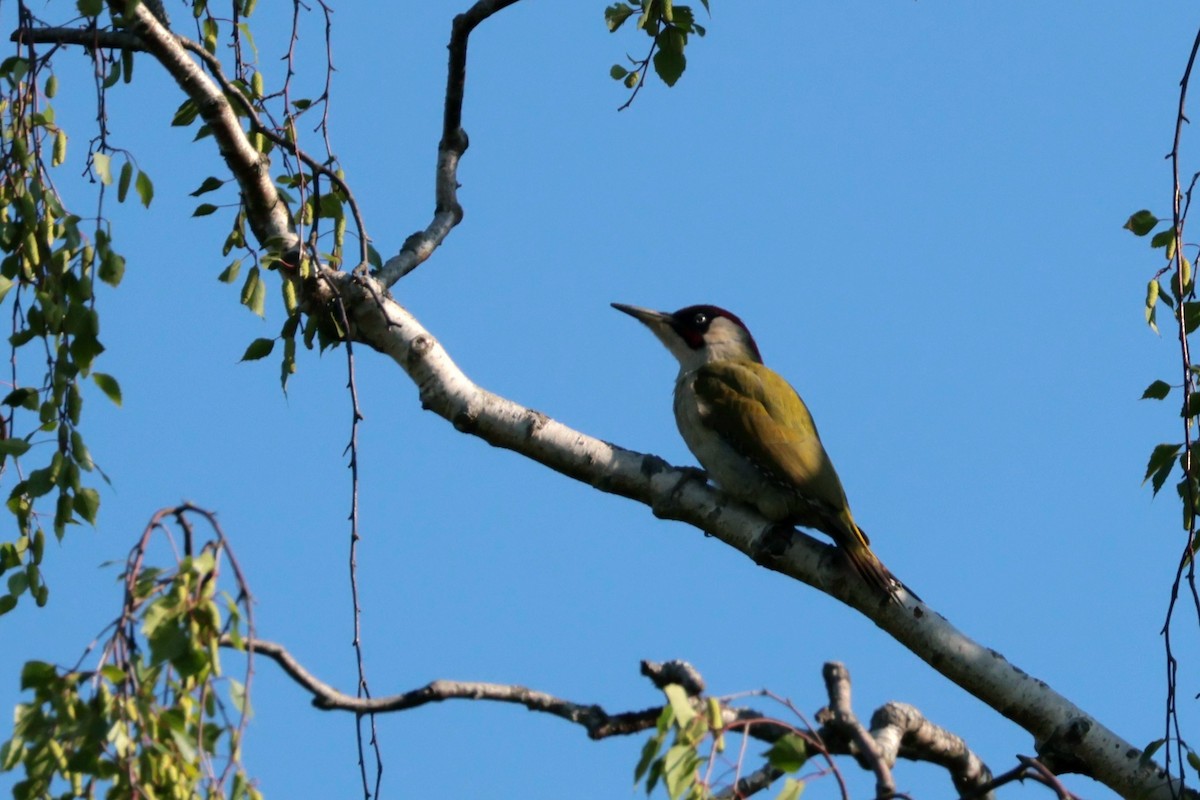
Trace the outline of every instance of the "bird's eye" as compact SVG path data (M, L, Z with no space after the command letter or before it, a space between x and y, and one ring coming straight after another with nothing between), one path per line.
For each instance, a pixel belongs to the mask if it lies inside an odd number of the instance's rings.
M709 318L707 314L703 312L698 312L694 317L693 322L696 327L705 327L709 322Z

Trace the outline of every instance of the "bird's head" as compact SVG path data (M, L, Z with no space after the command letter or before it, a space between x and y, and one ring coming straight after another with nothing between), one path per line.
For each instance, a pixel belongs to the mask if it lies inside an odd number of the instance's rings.
M724 360L745 360L761 363L762 359L754 339L742 321L732 313L716 306L708 305L689 306L672 313L662 312L613 302L613 307L632 316L647 326L677 359L685 373L707 363Z

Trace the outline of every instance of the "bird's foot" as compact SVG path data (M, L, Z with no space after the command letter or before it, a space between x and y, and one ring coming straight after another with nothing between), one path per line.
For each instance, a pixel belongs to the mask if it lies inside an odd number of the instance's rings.
M752 556L754 561L760 566L769 567L783 557L792 542L795 531L792 526L782 523L777 523L764 530L757 540Z
M690 466L677 467L680 472L684 473L684 480L693 479L705 484L709 483L709 474L703 469Z

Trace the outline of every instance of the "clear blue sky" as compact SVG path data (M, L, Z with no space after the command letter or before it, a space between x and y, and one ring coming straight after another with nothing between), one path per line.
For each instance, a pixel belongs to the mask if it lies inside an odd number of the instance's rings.
M593 435L689 465L670 413L673 361L643 328L608 307L611 300L668 309L700 301L727 306L749 322L765 358L807 398L858 517L890 568L961 629L1051 685L1139 746L1162 735L1164 662L1159 632L1181 534L1173 496L1154 501L1139 481L1152 446L1181 436L1176 406L1137 401L1152 379L1178 380L1175 348L1143 325L1141 297L1160 257L1120 228L1138 207L1168 213L1170 143L1177 83L1200 15L1187 4L1070 3L783 3L751 9L715 0L708 38L691 43L688 73L672 91L653 81L628 111L607 67L644 47L643 37L605 32L601 3L523 3L487 23L473 39L464 120L472 142L459 173L467 218L436 256L394 290L477 383ZM520 683L612 711L646 708L661 699L637 673L640 658L691 660L717 695L766 686L811 713L824 703L820 664L839 659L850 667L859 714L899 699L964 737L997 772L1034 750L1029 736L945 680L864 619L813 590L761 569L714 540L463 435L420 407L413 385L388 361L360 349L363 541L360 555L368 676L375 695L404 691L440 677ZM190 191L222 168L212 143L167 126L180 98L140 55L134 84L110 95L113 141L132 149L158 189L151 212L109 207L129 263L124 285L102 297L104 369L122 380L126 404L116 410L97 394L87 405L92 453L111 477L97 530L76 529L47 555L52 604L42 611L26 603L0 622L0 709L18 703L18 667L28 657L69 663L120 608L115 569L154 510L186 498L218 512L255 589L260 636L283 642L327 683L354 690L348 569L349 476L342 453L351 421L342 354L305 355L285 399L275 362L235 363L252 338L275 335L282 319L274 284L266 323L238 306L236 289L217 283L227 214L192 220ZM336 4L333 139L380 252L389 255L429 220L450 17L467 3ZM386 797L628 797L641 738L590 742L580 728L517 708L457 702L380 718ZM353 797L358 790L352 717L312 710L304 693L267 662L260 663L245 759L268 797ZM65 52L60 62L62 118L72 134L71 161L58 180L81 207L92 208L84 187L72 185L90 132L87 61ZM1197 735L1196 638L1180 635L1184 735ZM897 787L919 798L950 796L944 772L902 763ZM263 61L275 70L282 39L258 30ZM306 58L321 59L320 25L305 28ZM1076 778L1068 785L1089 797L1107 796L1104 787ZM814 797L837 796L828 779L808 787ZM54 3L47 17L69 17L72 4ZM870 781L846 765L860 794ZM1007 796L1050 796L1028 787Z

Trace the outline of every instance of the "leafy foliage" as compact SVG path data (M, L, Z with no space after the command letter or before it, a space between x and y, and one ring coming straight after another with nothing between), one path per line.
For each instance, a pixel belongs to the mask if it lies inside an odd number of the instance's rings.
M635 785L643 783L648 796L661 784L671 800L706 800L720 794L734 795L733 785L742 773L744 749L738 750L738 761L728 765L725 755L727 734L735 730L747 735L746 729L754 723L726 723L723 706L717 698L693 698L678 684L668 684L663 690L667 700L656 722L655 732L644 745L634 776ZM765 766L773 770L773 775L796 772L807 762L810 752L808 741L797 732L780 735L764 755ZM796 800L803 788L803 781L787 778L776 800Z
M611 67L609 73L612 78L621 82L635 93L640 88L651 63L662 82L673 87L685 71L687 63L685 52L689 36L693 34L702 37L706 34L706 28L695 21L695 14L690 6L676 5L670 0L627 0L612 4L605 9L605 21L609 32L617 32L632 16L637 15L636 28L644 32L652 41L648 53L644 59L628 58L630 69L617 63ZM710 9L708 0L700 0L706 12ZM632 96L623 108L633 100Z
M6 166L0 175L0 300L11 320L9 392L0 403L0 481L6 488L6 508L15 520L13 540L0 541L0 575L9 574L0 602L0 615L15 607L19 597L29 594L39 606L46 603L50 592L41 571L47 525L60 541L70 525L96 521L101 496L83 477L99 471L86 444L82 426L86 378L91 377L105 394L120 403L118 379L92 370L103 351L96 294L97 279L115 288L122 280L126 260L111 246L111 231L102 217L94 230L84 230L84 220L65 207L53 183L50 171L66 162L69 136L56 122L51 99L58 93L58 81L44 61L18 54L0 62L0 158ZM145 206L153 197L152 181L126 156L117 177L118 200L124 200L131 185ZM90 145L89 165L102 190L113 183L112 152L103 134ZM115 83L122 61L97 62L110 68L102 84ZM52 515L42 507L54 503Z
M1157 311L1160 304L1169 309L1182 336L1186 337L1200 327L1200 303L1194 299L1195 289L1192 264L1179 247L1177 230L1169 224L1166 229L1155 232L1150 241L1151 249L1162 249L1167 264L1148 280L1143 315L1154 333L1158 333ZM1200 506L1200 482L1197 477L1200 466L1195 444L1189 449L1182 442L1155 445L1148 462L1143 483L1149 481L1156 496L1178 463L1182 474L1176 486L1177 492L1183 503L1183 527L1190 530ZM1123 227L1138 237L1148 236L1163 222L1149 210L1143 209L1130 215ZM1180 413L1189 426L1200 411L1200 394L1185 387L1181 402ZM1142 399L1164 400L1169 396L1172 385L1160 379L1151 383L1142 394ZM1165 290L1159 279L1168 274L1170 291ZM1189 374L1195 375L1197 368L1189 365Z
M223 675L218 651L223 642L244 649L250 598L239 576L236 598L219 592L223 565L233 559L218 528L213 524L214 538L166 570L144 565L152 535L165 531L164 522L174 516L184 534L184 551L192 552L192 524L186 517L200 515L212 522L212 515L187 506L158 513L129 557L123 579L125 594L120 616L112 625L94 669L66 668L35 660L25 663L20 686L33 697L17 707L12 737L0 749L0 771L23 770L24 778L13 787L14 798L79 797L235 798L250 800L261 797L239 762L241 738L248 715L249 669L244 682Z

